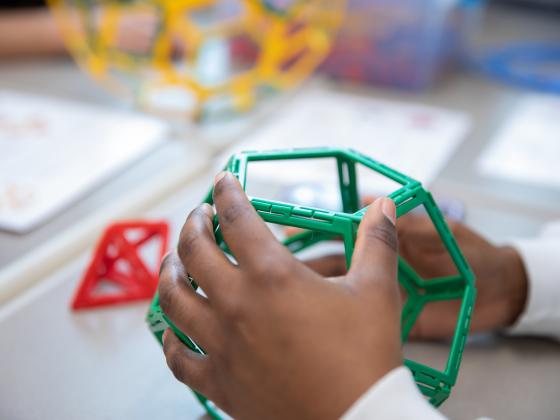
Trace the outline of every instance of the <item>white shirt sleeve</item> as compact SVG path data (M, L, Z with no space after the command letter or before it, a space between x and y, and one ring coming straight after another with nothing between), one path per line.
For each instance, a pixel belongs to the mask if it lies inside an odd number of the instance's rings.
M525 310L513 326L508 329L509 333L553 336L560 339L560 221L546 227L539 238L514 241L512 245L521 255L528 279L528 293Z
M342 420L365 420L376 419L399 420L444 420L445 418L442 414L429 404L418 388L409 369L403 365L389 372L359 398L342 417Z

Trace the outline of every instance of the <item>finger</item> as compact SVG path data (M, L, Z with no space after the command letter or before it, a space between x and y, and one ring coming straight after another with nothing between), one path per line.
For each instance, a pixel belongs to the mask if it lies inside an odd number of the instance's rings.
M373 195L366 195L362 198L361 202L363 206L367 206L372 204L376 199L377 198Z
M303 261L305 265L313 270L317 273L325 277L333 277L342 276L346 274L346 260L344 255L327 255L316 258L304 261Z
M189 275L199 284L211 301L219 294L219 290L224 288L224 282L231 282L236 268L228 259L216 243L213 228L213 208L207 204L203 204L192 211L189 215L181 231L177 249L180 259Z
M409 242L418 241L417 245L430 248L438 246L438 234L431 220L428 216L423 215L407 214L399 219L397 223L397 228L400 244L401 245Z
M197 353L191 350L184 344L180 340L169 328L164 332L163 339L163 350L166 360L168 366L177 380L183 383L192 389L208 397L211 393L212 388L210 384L212 377L210 374L210 364L208 356Z
M397 278L398 242L396 228L396 211L394 203L389 198L379 198L371 205L364 216L359 227L354 251L349 272L350 279L358 285L368 285L373 283L386 282L392 285L397 293Z
M217 334L217 319L212 310L207 299L196 292L186 281L186 274L183 269L182 264L175 254L170 254L163 260L160 272L158 289L160 306L172 323L181 331L193 340L206 351L210 352L216 347L212 345Z
M216 177L213 194L214 202L217 210L218 218L224 239L240 265L250 265L258 261L257 255L272 255L278 258L289 252L279 243L249 201L244 191L236 178L229 172L223 172Z
M430 217L425 214L414 214L410 213L399 218L397 225L397 229L399 237L400 245L406 244L409 242L415 242L424 249L435 251L439 251L445 249L442 241ZM446 223L453 234L456 235L460 229L461 224L455 221L451 221L446 219Z
M421 276L427 278L453 274L456 272L455 267L439 234L430 218L424 215L408 215L398 220L397 226L399 241L399 255L405 261Z
M409 335L410 339L439 339L452 337L456 327L457 319L457 315L460 309L461 301L437 301L425 306L415 323ZM477 331L476 326L472 322L470 330Z
M287 226L284 230L286 237L291 237L301 233L305 231L304 229L291 226Z

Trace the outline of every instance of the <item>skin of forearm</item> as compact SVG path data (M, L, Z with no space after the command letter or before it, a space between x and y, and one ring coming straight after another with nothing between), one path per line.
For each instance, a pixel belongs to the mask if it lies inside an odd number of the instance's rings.
M506 326L510 326L515 323L525 308L526 304L528 289L528 281L526 271L521 257L517 251L511 247L503 247L501 250L505 262L504 273L504 283L508 286L505 291L504 302L506 302L505 309L505 322Z
M0 58L53 55L63 54L65 50L63 42L55 22L49 11L45 9L21 12L9 12L0 14Z

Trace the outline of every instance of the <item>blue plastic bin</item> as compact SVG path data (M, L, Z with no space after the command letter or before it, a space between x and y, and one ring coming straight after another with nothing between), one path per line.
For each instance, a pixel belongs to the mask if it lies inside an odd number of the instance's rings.
M482 6L481 0L349 0L347 14L331 54L322 66L323 72L336 78L356 81L394 86L407 89L421 89L429 87L438 79L445 70L463 58L473 36L477 32Z

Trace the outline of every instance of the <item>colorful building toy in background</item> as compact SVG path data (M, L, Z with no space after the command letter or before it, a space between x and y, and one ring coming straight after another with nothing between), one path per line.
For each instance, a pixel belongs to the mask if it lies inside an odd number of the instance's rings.
M142 108L181 115L190 114L197 118L201 118L215 111L229 110L242 111L249 109L262 94L269 90L284 89L300 82L314 70L327 54L345 9L345 0L50 0L50 4L60 26L67 45L81 67L97 80L122 96L132 99Z
M294 255L321 242L341 237L345 248L347 265L350 264L358 227L367 209L360 206L363 197L359 196L357 173L360 166L386 177L399 185L398 189L388 196L396 203L398 218L418 207L423 207L432 221L435 229L456 268L456 274L438 278L423 278L402 258L399 262L399 280L407 294L402 313L402 341L406 341L419 316L429 303L445 301L456 301L458 305L458 315L447 363L442 370L406 358L405 363L411 370L419 388L433 405L438 406L447 399L456 381L468 331L476 294L473 274L457 245L430 193L423 188L420 183L385 166L355 151L341 149L319 148L261 152L247 152L233 155L224 169L232 172L246 189L249 166L254 162L307 159L331 159L336 163L342 207L338 212L259 198L251 198L251 202L260 216L269 224L301 228L303 232L284 239L284 243ZM148 312L147 321L151 330L160 342L164 331L169 326L188 347L202 354L202 349L174 326L162 311L156 294ZM211 417L217 419L221 418L221 412L202 395L195 393ZM221 235L217 217L215 223L216 241L225 252L230 253ZM212 205L212 189L204 201ZM194 288L196 279L190 279ZM279 347L278 352L280 356L283 350Z
M111 305L121 303L152 298L157 288L159 266L168 246L169 227L167 222L138 220L118 222L108 226L98 244L84 276L73 298L72 306L74 310Z
M420 89L430 87L447 68L462 60L469 47L471 38L477 31L482 5L482 0L348 0L348 10L340 31L331 53L321 68L327 74L339 79L386 85L408 89Z

